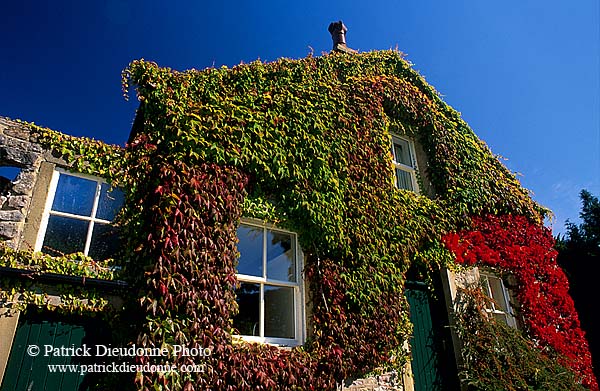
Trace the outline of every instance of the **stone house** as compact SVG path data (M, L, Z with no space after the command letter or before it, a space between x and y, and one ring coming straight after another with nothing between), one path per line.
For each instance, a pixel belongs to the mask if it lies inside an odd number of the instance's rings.
M8 118L0 118L0 165L15 168L1 182L0 235L4 242L1 265L0 374L2 390L126 388L220 390L287 389L418 390L467 389L464 351L454 315L460 293L476 285L489 299L482 312L510 327L522 330L536 342L563 352L538 332L522 281L529 275L503 261L509 257L487 238L497 231L478 222L518 214L529 232L541 224L545 210L533 202L515 178L397 52L356 53L344 49L326 56L179 73L144 61L134 61L125 72L125 87L135 86L141 104L126 148L76 138ZM578 383L597 390L584 357L575 371ZM95 357L82 357L74 350L53 354L60 347L95 347ZM54 365L77 365L77 373L56 373L47 368ZM108 346L124 348L108 356ZM565 334L558 325L553 335Z

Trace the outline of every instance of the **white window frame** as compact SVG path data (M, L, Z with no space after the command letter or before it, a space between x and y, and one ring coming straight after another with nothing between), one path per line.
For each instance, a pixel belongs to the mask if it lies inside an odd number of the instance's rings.
M265 343L280 346L297 346L302 344L306 340L304 290L303 264L304 258L302 251L298 243L297 234L293 232L278 228L264 222L247 219L242 219L241 224L263 229L262 258L262 264L263 276L260 277L236 273L236 278L240 282L260 284L259 314L259 336L238 335L233 336L249 342ZM294 334L294 339L269 337L264 337L264 310L265 298L264 300L265 285L273 286L288 287L293 288L294 296ZM295 253L296 268L295 272L296 282L277 280L266 278L267 268L267 230L283 233L291 236Z
M79 173L74 173L66 170L59 167L55 167L52 176L49 187L43 214L34 249L36 251L42 251L44 241L50 216L58 216L91 222L88 226L88 229L83 252L86 256L89 252L94 226L96 223L111 224L112 221L96 218L96 214L101 193L101 188L102 184L108 184L103 178ZM56 192L60 175L68 175L96 182L96 189L91 216L85 216L56 211L52 211L52 207Z
M506 286L503 279L500 276L493 272L488 270L479 271L483 292L490 300L486 305L485 310L491 316L504 318L507 325L513 328L517 328L517 322L511 302L512 296ZM499 282L501 293L501 297L494 297L491 285L490 284L490 279L493 279ZM507 308L506 312L503 308Z
M419 188L416 175L417 170L418 170L414 143L411 139L404 137L399 136L395 134L391 134L391 150L393 164L395 169L399 169L405 172L409 173L413 190L405 189L401 189L403 190L412 191L419 194ZM409 147L409 155L411 162L412 166L407 165L399 162L396 157L395 152L394 144L396 144L396 140L403 141L407 143ZM398 183L398 179L396 174L396 170L394 170L394 184L399 190Z

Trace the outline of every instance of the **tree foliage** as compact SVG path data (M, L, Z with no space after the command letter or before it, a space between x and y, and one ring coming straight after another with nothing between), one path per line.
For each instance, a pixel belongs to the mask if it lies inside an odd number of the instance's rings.
M581 224L567 221L567 233L565 237L559 237L557 247L559 251L558 262L567 274L571 287L571 293L580 316L582 327L586 332L592 354L592 360L596 376L600 376L600 324L596 315L597 309L596 296L593 292L593 287L597 286L597 277L600 272L600 202L598 197L583 189L580 193L582 205L580 214Z
M580 216L582 221L579 225L569 221L566 222L567 233L566 237L561 239L561 245L558 250L574 251L594 257L600 256L600 200L584 188L580 193L582 205Z

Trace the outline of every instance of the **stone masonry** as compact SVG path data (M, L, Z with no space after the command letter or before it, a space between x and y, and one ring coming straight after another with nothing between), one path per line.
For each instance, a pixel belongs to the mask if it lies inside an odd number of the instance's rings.
M358 379L351 381L346 381L346 384L338 385L338 391L412 391L413 389L412 378L405 374L401 374L396 371L392 371L377 375L372 376L362 379ZM409 366L406 370L411 371Z
M30 127L26 124L14 121L4 117L0 117L0 167L12 167L21 170L14 179L0 176L0 241L13 248L17 247L24 224L27 211L29 207L37 173L43 157L43 150L33 134Z

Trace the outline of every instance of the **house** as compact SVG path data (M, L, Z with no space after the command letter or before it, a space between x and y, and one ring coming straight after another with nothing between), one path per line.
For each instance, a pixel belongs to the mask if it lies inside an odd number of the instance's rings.
M343 50L319 57L179 72L140 59L124 70L124 89L135 88L140 104L127 148L120 148L8 119L0 119L0 164L21 170L3 183L0 234L6 245L2 254L0 376L4 376L2 390L55 389L274 390L413 390L476 389L493 380L476 377L487 357L473 359L472 343L485 340L488 322L507 343L486 356L493 359L512 346L522 347L528 368L510 367L510 356L484 374L517 374L507 381L567 383L571 389L598 389L585 341L560 271L552 255L551 234L541 225L547 211L536 203L451 107L394 51L359 53ZM46 369L56 365L72 365L59 374ZM474 322L460 323L466 313Z

